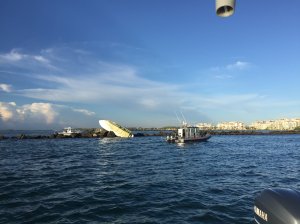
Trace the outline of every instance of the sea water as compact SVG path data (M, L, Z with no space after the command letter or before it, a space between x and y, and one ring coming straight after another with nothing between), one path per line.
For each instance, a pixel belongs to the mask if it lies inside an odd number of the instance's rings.
M117 138L91 139L61 139L19 140L8 139L0 141L0 223L208 223L253 223L253 205L254 199L263 189L273 187L300 189L300 135L251 135L247 136L214 136L207 142L194 143L181 145L166 143L162 137L145 137L125 139Z

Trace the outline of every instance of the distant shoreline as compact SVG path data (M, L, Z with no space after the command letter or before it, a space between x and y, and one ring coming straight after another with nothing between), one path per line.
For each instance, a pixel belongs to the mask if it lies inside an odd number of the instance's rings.
M0 133L0 140L12 139L12 140L35 139L56 139L79 138L112 138L116 137L113 132L108 132L104 130L102 131L94 131L100 129L85 129L85 131L79 134L75 134L70 136L66 136L56 133L48 135L36 135L24 134L27 132L24 130L20 130L19 129L20 133L12 136L7 136ZM253 130L235 131L237 130L219 131L215 131L217 130L211 131L208 130L206 131L212 135L245 135L289 135L300 134L300 130L286 131L269 131L263 130L261 131ZM169 135L172 130L159 129L149 130L151 129L146 130L142 130L133 130L135 137L140 137L161 136L165 136ZM152 131L154 133L149 133Z

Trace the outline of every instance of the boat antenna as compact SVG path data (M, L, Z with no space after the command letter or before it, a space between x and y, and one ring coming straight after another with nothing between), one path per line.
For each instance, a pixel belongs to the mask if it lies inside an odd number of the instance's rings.
M182 112L183 111L180 111L183 118L184 123L187 124L187 122Z
M182 124L180 123L182 123L177 114L175 110L175 114L180 125Z

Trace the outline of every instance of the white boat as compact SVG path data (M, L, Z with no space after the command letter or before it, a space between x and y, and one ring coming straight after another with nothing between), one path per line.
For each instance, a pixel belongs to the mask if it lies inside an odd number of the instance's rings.
M70 136L75 134L79 134L82 132L79 130L73 129L70 127L66 127L68 128L64 128L63 130L64 131L57 133L65 136Z
M167 136L166 141L169 142L183 143L188 142L206 141L212 136L206 132L202 130L198 127L194 126L189 126L186 124L185 124L180 128L178 129L176 134Z
M116 136L121 137L127 138L130 137L134 137L134 136L131 131L124 127L123 127L116 123L112 121L108 120L99 120L99 123L101 127L108 131L110 131L114 132Z

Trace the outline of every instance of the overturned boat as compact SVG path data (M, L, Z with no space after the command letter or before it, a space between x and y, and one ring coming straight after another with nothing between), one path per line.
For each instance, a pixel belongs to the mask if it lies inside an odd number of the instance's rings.
M99 120L99 123L102 128L108 131L110 131L114 132L116 136L121 137L127 138L131 137L135 137L134 136L131 131L124 127L123 127L116 123L112 121L108 120Z
M192 142L203 141L207 141L211 136L210 134L202 130L198 127L194 126L189 126L186 124L184 124L183 127L182 127L178 129L176 134L167 136L166 141L172 143L172 142L179 143Z

